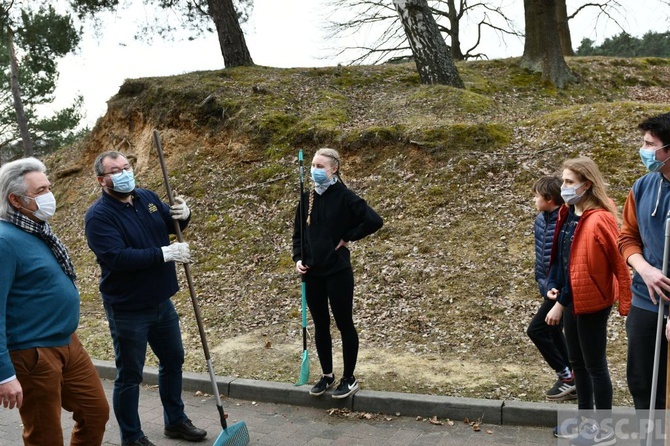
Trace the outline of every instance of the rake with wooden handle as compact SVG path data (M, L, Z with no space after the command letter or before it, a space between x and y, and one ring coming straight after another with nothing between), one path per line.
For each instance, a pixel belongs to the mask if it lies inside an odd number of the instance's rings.
M248 430L244 422L240 422L228 427L226 420L227 416L224 412L209 351L208 345L193 282L192 277L188 263L183 264L197 324L210 378L223 431L219 435L214 443L214 446L244 446L248 445L250 440ZM174 203L174 199L168 176L159 134L157 130L153 130L154 141L157 151L169 203L172 207ZM173 220L178 241L183 243L183 236L179 224L177 220Z

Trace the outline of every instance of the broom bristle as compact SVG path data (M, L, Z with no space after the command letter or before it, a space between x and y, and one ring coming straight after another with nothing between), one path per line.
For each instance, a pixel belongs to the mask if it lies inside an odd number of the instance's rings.
M248 430L244 422L240 422L229 427L221 432L212 446L247 446L250 441Z
M295 383L295 386L301 386L307 384L310 374L310 364L307 349L303 352L300 375L298 382Z

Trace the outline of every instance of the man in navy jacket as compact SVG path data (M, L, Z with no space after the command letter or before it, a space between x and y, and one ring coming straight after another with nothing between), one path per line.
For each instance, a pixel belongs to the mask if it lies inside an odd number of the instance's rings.
M148 344L159 360L159 391L164 411L165 435L197 442L206 436L206 432L194 426L184 412L184 405L181 398L184 355L178 316L170 299L178 290L175 262L187 263L191 260L188 243L170 243L169 234L175 231L173 219L177 219L182 230L186 227L190 218L190 211L183 199L177 197L172 207L162 202L154 192L135 187L133 168L121 152L110 151L101 154L95 159L94 168L102 193L99 199L90 206L85 215L85 232L89 247L95 254L101 269L100 288L114 346L117 371L113 393L113 408L120 428L122 445L152 445L142 431L138 412L139 390Z

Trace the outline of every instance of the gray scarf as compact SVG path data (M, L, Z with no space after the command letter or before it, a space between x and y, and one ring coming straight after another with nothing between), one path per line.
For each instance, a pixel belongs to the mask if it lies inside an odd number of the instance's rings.
M329 186L337 182L337 176L332 176L331 179L321 184L315 184L314 189L319 195L321 195L326 191Z

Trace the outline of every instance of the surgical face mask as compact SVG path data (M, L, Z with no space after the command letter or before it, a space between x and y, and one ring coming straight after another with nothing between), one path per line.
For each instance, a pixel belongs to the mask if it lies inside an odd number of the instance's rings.
M660 161L656 160L656 152L668 146L669 145L665 145L660 148L656 149L646 149L642 146L639 150L639 154L642 161L646 168L651 172L656 172L660 170L665 164L668 160L668 158L664 161Z
M577 184L579 185L571 186L561 187L561 196L567 205L573 205L579 202L583 195L584 194L578 195L576 191L583 185L583 183Z
M134 175L132 170L122 170L121 172L111 175L110 177L113 184L112 190L116 192L124 194L128 194L132 192L135 188L135 184Z
M316 184L322 184L328 181L328 177L326 173L326 170L322 168L316 168L312 167L311 169L311 173L312 179Z
M49 221L55 213L56 209L56 201L55 197L52 192L50 192L35 197L31 197L23 196L27 198L34 200L38 208L36 211L31 211L35 217L45 222Z

